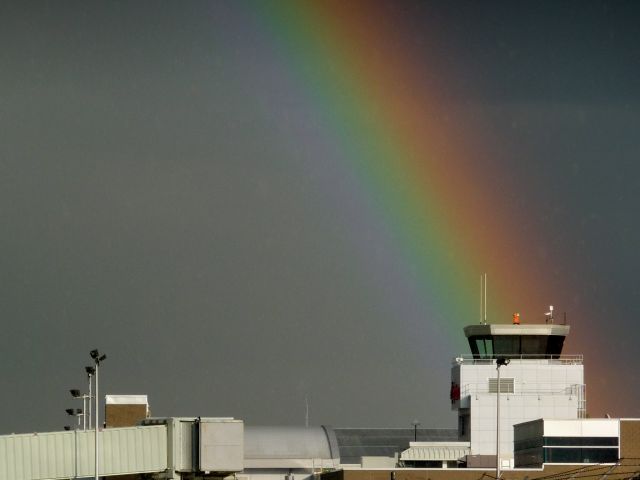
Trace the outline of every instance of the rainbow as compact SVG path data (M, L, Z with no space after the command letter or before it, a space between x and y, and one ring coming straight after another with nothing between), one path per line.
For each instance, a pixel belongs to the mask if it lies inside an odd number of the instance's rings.
M447 80L459 74L457 66L439 56L431 44L439 35L436 19L429 25L406 25L410 14L398 16L398 9L384 2L336 1L268 1L253 3L259 24L264 28L292 81L303 93L322 127L320 134L342 154L344 175L352 180L354 189L362 196L372 216L382 221L388 232L390 253L401 266L425 307L426 323L435 323L451 345L460 345L462 326L479 321L480 273L489 273L489 322L508 323L513 312L520 312L524 322L539 322L549 302L572 299L570 288L560 276L548 274L548 267L538 254L545 240L534 233L515 228L522 221L504 199L514 196L505 194L503 181L498 188L487 165L492 155L491 135L483 129L481 114L474 119L459 113L465 105L458 105L448 90ZM355 232L365 265L370 257L365 240Z
M481 132L468 132L463 125L447 123L451 106L442 80L428 81L428 76L456 75L439 66L426 47L421 51L429 68L415 64L414 52L405 52L410 43L402 24L394 26L393 15L381 2L323 2L278 2L262 5L261 15L276 41L288 67L304 90L331 140L340 146L349 162L345 167L359 182L371 205L394 233L395 247L402 260L416 269L424 298L446 314L446 321L452 324L451 334L460 335L460 327L479 318L479 276L482 271L489 273L491 321L509 322L513 312L531 307L535 312L544 308L544 303L531 306L529 298L543 297L546 289L540 289L542 268L535 262L518 257L521 251L535 244L536 239L517 239L508 227L518 219L509 218L508 211L495 208L500 204L499 193L491 191L491 182L483 170L483 157L476 152Z

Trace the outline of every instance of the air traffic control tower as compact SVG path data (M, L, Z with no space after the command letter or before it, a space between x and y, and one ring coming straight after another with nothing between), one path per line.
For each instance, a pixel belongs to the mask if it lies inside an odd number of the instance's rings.
M547 324L478 324L465 327L464 331L469 343L471 354L460 355L454 359L451 371L451 396L452 408L458 412L458 426L460 440L470 442L470 453L467 457L467 467L487 467L496 465L497 435L497 401L500 400L500 464L502 468L513 468L514 462L513 425L541 418L548 419L573 419L586 417L586 406L583 361L582 355L562 355L564 341L570 330L569 325Z

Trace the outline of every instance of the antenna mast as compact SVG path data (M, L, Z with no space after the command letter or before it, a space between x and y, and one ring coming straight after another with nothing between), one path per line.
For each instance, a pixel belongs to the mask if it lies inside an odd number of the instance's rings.
M480 288L481 286L480 293L480 324L483 324L483 299L484 285L483 274L481 274L480 277Z
M486 315L487 307L487 274L485 273L480 275L481 284L480 299L480 324L487 324L487 313Z
M305 425L308 429L309 425L309 408L308 397L309 396L305 395L305 405L306 409L305 414Z
M488 274L484 273L484 323L486 326L487 322L487 275Z

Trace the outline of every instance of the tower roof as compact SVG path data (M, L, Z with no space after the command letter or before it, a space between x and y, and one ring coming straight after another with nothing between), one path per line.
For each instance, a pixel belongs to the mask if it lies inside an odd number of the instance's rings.
M471 325L464 328L465 336L467 337L472 354L478 358L497 358L497 356L512 356L524 358L556 358L562 353L563 343L570 330L568 325L548 324L483 324Z
M464 328L466 338L473 336L498 335L538 335L548 336L552 335L567 336L570 330L570 326L566 325L552 324L523 324L519 325L507 324L478 324L474 325L470 325Z

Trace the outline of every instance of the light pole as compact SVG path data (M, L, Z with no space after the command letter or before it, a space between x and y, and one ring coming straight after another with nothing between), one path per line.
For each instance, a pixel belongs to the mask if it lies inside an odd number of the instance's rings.
M89 401L88 406L88 421L89 429L91 428L92 414L92 377L95 373L95 366L86 366L85 368L88 378L88 397Z
M500 367L508 365L510 363L510 359L503 357L497 357L496 360L497 380L496 393L497 397L496 418L496 479L499 480L500 478L500 409Z
M87 398L89 401L89 405L91 405L91 400L90 395L83 394L77 389L71 389L70 392L73 398L79 399L83 399L83 415L82 413L83 421L83 430L86 430L87 426L87 412L86 408ZM91 426L89 421L89 427Z
M94 360L95 376L95 480L99 480L99 409L99 364L106 359L106 355L101 355L97 349L95 349L90 352L90 357Z
M417 419L413 421L412 424L414 428L414 442L417 442L417 428L420 424L420 423Z

